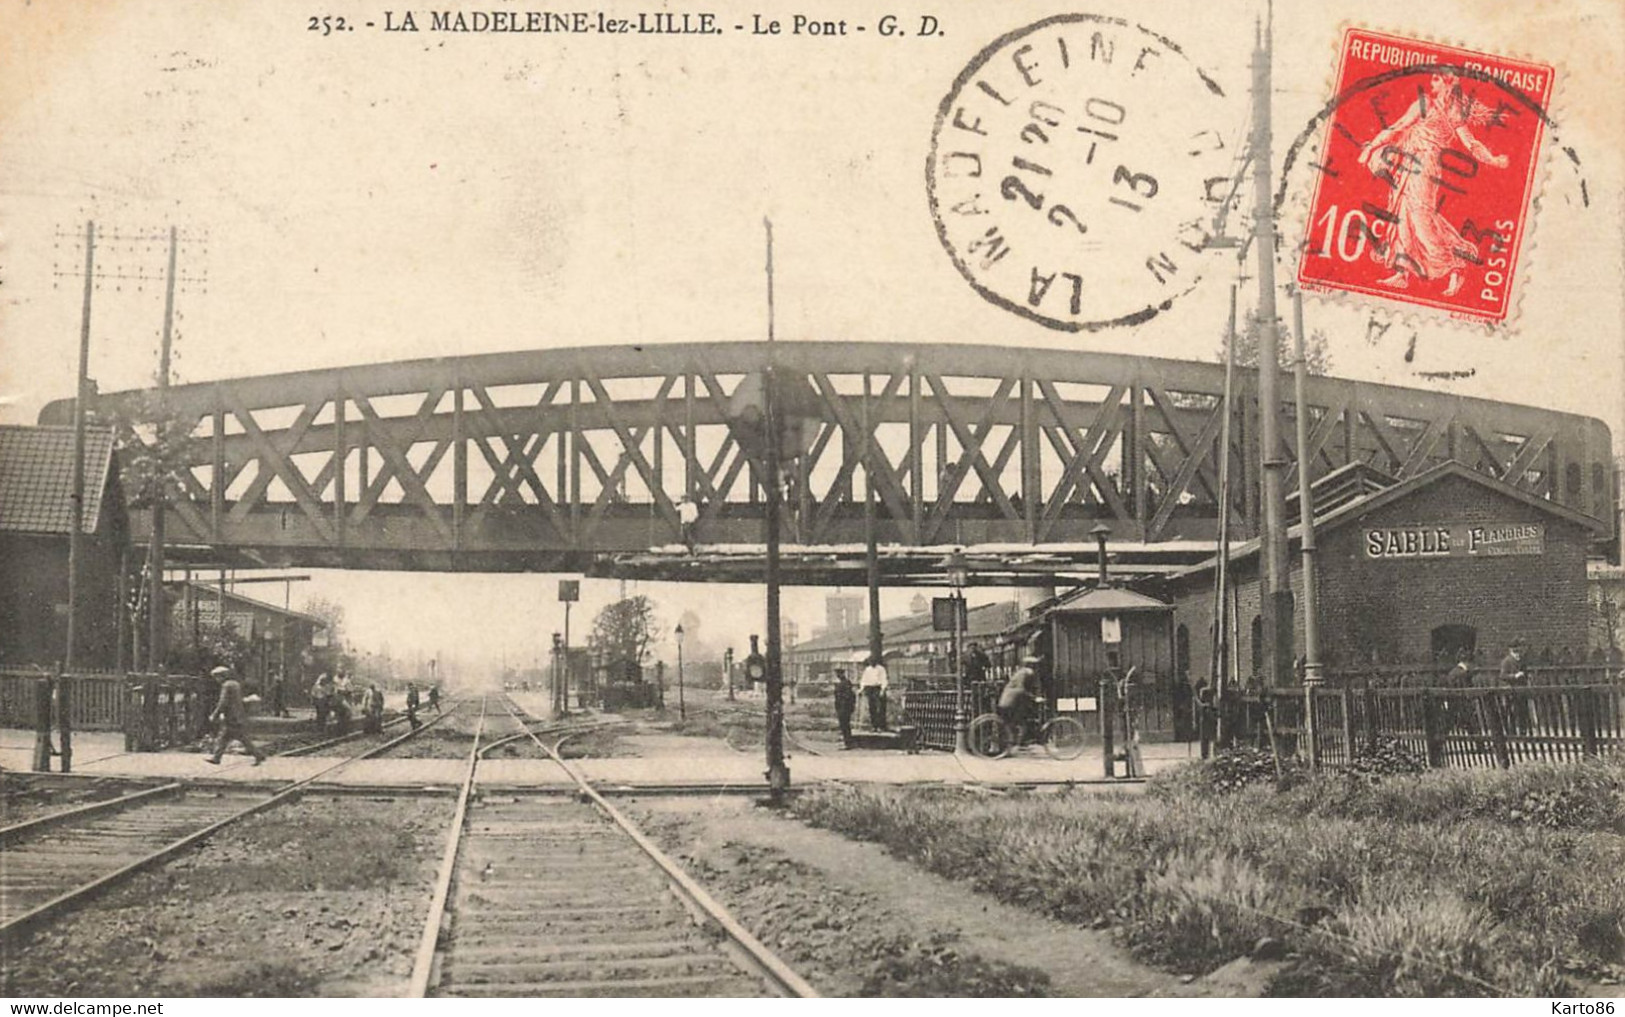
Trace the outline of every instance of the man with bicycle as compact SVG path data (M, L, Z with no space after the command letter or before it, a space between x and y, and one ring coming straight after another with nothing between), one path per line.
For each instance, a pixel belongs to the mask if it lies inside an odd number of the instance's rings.
M1013 733L1014 744L1019 745L1028 741L1029 734L1028 725L1035 712L1041 688L1037 667L1043 662L1039 656L1027 655L1012 673L1002 689L997 706L997 713Z

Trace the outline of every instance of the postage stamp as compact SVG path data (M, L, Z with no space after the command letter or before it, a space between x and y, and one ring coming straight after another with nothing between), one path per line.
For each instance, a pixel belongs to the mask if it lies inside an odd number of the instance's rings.
M929 205L941 241L958 271L986 300L1051 328L1076 331L1137 324L1153 317L1199 283L1211 252L1209 219L1231 178L1233 154L1225 142L1225 91L1170 39L1124 19L1084 14L1058 15L1006 34L982 50L959 75L937 112L927 170Z
M1344 291L1492 324L1504 323L1514 305L1520 253L1528 229L1555 71L1554 67L1351 27L1344 35L1322 150L1309 166L1316 174L1314 192L1304 226L1297 279L1306 290Z

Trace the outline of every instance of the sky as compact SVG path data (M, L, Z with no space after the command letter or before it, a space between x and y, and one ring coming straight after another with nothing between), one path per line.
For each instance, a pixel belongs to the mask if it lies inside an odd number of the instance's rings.
M777 337L787 342L981 342L1211 360L1220 344L1233 263L1146 325L1086 334L1053 331L985 302L951 266L929 217L923 177L935 109L962 68L995 37L1057 11L1030 0L926 9L823 2L816 17L873 25L881 14L938 16L940 36L607 37L311 31L302 7L246 1L0 4L0 384L0 422L32 423L44 402L72 394L80 321L83 224L94 218L100 232L90 371L105 392L147 385L154 375L162 314L163 232L181 230L174 364L176 380L193 381L433 356L589 345L763 338L762 218L774 221ZM1518 322L1498 331L1403 315L1367 301L1309 298L1308 327L1327 333L1334 374L1560 408L1625 425L1625 308L1621 292L1622 22L1618 4L1577 0L1530 7L1464 0L1426 4L1367 0L1356 6L1317 2L1279 5L1274 66L1277 155L1328 98L1341 27L1354 23L1546 62L1558 68L1553 130L1524 259ZM541 653L562 621L552 576L319 573L293 595L343 601L354 640L401 654L459 651L483 659ZM1211 126L1236 146L1246 130L1248 65L1259 4L1222 0L1197 6L1169 2L1099 3L1091 10L1136 20L1172 39L1225 90ZM759 588L636 583L670 622L691 608L717 643L739 645L762 624ZM790 590L785 609L807 635L822 621L824 590ZM620 591L614 581L587 581L572 633ZM324 7L358 25L406 9L344 2ZM751 6L709 4L723 24L749 21ZM913 591L887 591L886 613L905 611ZM1303 180L1288 176L1289 206L1303 205ZM1421 373L1472 372L1448 384Z

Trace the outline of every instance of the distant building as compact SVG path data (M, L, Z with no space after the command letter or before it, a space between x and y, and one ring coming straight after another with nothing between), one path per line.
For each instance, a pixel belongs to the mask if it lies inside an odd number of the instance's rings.
M308 687L317 676L314 649L317 633L325 629L326 623L312 615L294 611L205 582L166 583L166 601L169 606L173 636L170 649L188 642L197 643L196 635L226 625L249 644L249 654L240 669L243 677L258 686L274 671L284 674L286 700L294 704L308 701Z
M864 597L846 594L833 594L826 597L825 605L826 617L823 633L843 632L857 627L863 624L863 613Z
M66 657L68 612L68 544L73 522L74 431L71 427L0 426L0 664L53 668ZM113 432L108 428L87 428L79 585L81 593L75 664L77 670L113 670L120 664L120 572L128 544L128 518L115 464Z
M894 681L932 677L951 679L952 633L933 630L929 611L881 620L881 629L886 661ZM785 672L788 680L799 682L831 681L836 667L845 667L855 680L869 653L869 634L867 626L859 624L840 631L823 633L798 645L783 650ZM966 628L962 638L967 645L974 641L992 642L1021 621L1021 612L1014 601L968 606Z
M1591 606L1589 648L1592 654L1615 655L1625 642L1625 568L1601 561L1588 562L1588 597Z

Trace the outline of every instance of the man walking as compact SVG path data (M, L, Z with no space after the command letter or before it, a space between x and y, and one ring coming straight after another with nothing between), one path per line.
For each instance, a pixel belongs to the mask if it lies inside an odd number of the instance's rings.
M871 657L860 677L860 686L867 704L869 730L887 731L886 718L886 696L889 685L888 671L879 656Z
M420 696L415 683L409 683L407 688L406 701L406 715L412 730L417 730L421 725L417 715L420 704Z
M246 734L246 711L241 684L229 667L221 666L212 669L211 676L221 682L219 698L210 718L218 725L218 736L213 755L204 757L211 764L219 764L225 749L232 740L240 741L245 749L254 757L254 766L260 765L265 759L264 755Z
M849 747L852 739L851 723L856 707L856 693L845 668L838 668L836 672L836 682L834 688L834 705L843 747Z

